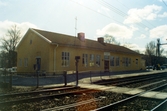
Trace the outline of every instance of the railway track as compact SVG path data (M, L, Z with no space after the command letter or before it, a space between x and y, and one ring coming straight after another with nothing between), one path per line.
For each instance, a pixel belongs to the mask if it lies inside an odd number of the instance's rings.
M80 101L80 102L76 102L71 104L68 104L68 105L58 106L59 107L49 108L49 109L45 109L41 111L52 111L53 110L53 111L66 110L69 109L72 110L72 107L74 111L78 109L82 109L78 107L83 105L88 105L89 106L88 104L96 103L95 102L100 101L102 99L94 98L94 99L88 99L88 100ZM89 107L90 110L92 107L91 108ZM94 106L93 106L94 107ZM87 108L88 108L88 107Z
M149 105L147 105L147 109L148 107L149 109L153 107L154 107L162 101L160 100L154 99L150 99L142 97L140 96L150 91L157 89L161 89L163 87L167 86L167 84L164 84L160 86L158 85L163 83L160 82L165 82L165 83L167 82L163 80L163 81L156 82L152 83L142 86L142 88L147 88L147 90L133 96L126 95L126 96L124 95L121 100L117 99L115 102L111 101L105 104L107 104L113 103L112 104L111 106L115 108L116 108L115 105L117 106L117 105L121 104L117 109L113 109L112 111L117 111L121 109L125 110L126 109L130 106L131 106L132 105L136 107L142 108L141 107L146 100ZM42 110L44 111L57 110L55 111L59 110L68 111L69 109L73 111L78 110L78 111L81 110L81 111L86 110L95 109L98 107L100 107L101 103L104 105L104 104L103 104L106 101L106 98L109 99L115 99L114 97L118 98L120 97L114 96L116 94L113 94L113 96L112 98L106 97L107 96L105 95L98 98L96 97L93 99L88 100L79 102L80 103L75 103L62 106L56 107L50 109ZM123 103L126 103L128 101L133 101L138 102L140 103L136 103L130 102L130 105L129 104L127 105L123 105ZM103 109L103 108L102 106L102 109L98 109L96 109L101 111L106 110L111 110L110 108L111 108L110 106L109 108L109 109ZM79 107L80 106L84 106L82 105L86 105L87 108ZM89 104L93 103L95 104L93 105L91 105L91 108ZM154 88L148 88L149 87L153 87L154 85ZM137 106L135 105L139 104L141 105ZM104 94L99 94L102 95ZM101 102L103 101L103 103ZM107 106L108 108L108 104ZM93 107L94 105L94 109ZM134 100L135 99L137 100ZM122 106L124 107L121 107Z
M100 106L105 102L105 100L109 99L106 104L110 103L111 102L115 102L124 98L126 98L126 96L123 96L125 95L109 92L101 91L99 92L98 92L91 94L91 96L87 93L88 94L84 95L85 97L80 97L78 98L82 98L82 99L75 101L73 103L65 104L67 105L62 105L50 108L48 108L41 111L70 111L68 110L73 111L88 111L94 109L95 109ZM86 98L88 99L83 99L84 98L86 97ZM114 98L116 99L113 99Z
M94 110L94 109L98 111L103 110L108 110L106 109L102 109L109 107L109 109L113 107L117 109L113 110L114 111L115 111L119 109L126 109L131 105L135 106L135 104L139 104L134 102L133 102L135 98L137 103L139 100L141 104L145 102L141 102L143 101L151 101L146 103L148 103L153 104L152 108L148 108L151 109L154 107L160 108L162 106L157 104L166 104L166 102L161 100L144 98L140 96L148 91L145 91L132 96L123 94L115 93L107 91L101 91L97 90L87 89L78 88L78 91L75 91L71 92L68 90L64 91L64 93L60 91L62 89L60 89L56 91L52 89L48 89L48 91L44 91L44 93L40 93L37 91L31 94L30 98L29 95L25 93L21 95L9 95L3 98L3 96L1 99L2 94L0 97L1 100L5 98L17 96L23 98L21 99L14 99L16 100L7 99L0 103L0 110L5 111L11 110L12 111L19 110L23 110L20 108L30 108L26 110L28 111L35 110L39 111L40 110L44 111L57 110L64 110L62 111L70 110L74 111L76 110L81 111ZM165 86L160 85L165 83L166 81L167 80L162 80L162 81L146 84L142 86L137 87L144 89L142 90L147 90L149 91L157 89L161 90L164 86L165 88L167 84L163 85ZM156 85L156 87L151 89L147 87L155 87L154 85ZM142 81L146 80L149 81L145 77ZM130 104L125 104L123 103L128 103L128 100ZM153 111L158 111L155 109L153 109ZM162 86L157 88L157 84L158 86ZM155 76L157 77L155 78L159 77L161 76ZM25 95L28 95L27 98ZM72 87L71 90L73 90ZM18 106L16 105L19 104Z
M0 101L1 99L0 105L6 102L9 102L11 100L15 101L16 99L16 101L20 100L20 101L27 98L32 98L39 97L43 95L46 95L44 96L48 95L57 94L72 90L77 89L79 89L79 87L74 87L70 86L72 87L62 87L49 89L45 89L36 91L25 92L19 93L5 94L0 95Z
M129 97L116 102L110 104L96 109L92 111L109 111L107 110L113 111L122 110L120 109L129 111L132 110L151 110L152 108L152 111L162 111L162 108L167 101L166 98L162 103L162 100L153 99L141 97L142 95L151 91L154 91L158 89L161 89L161 87L167 87L167 84L163 84L163 85L155 87L155 88L150 89L146 91L144 91ZM158 108L161 108L161 110L158 110Z
M157 81L157 82L163 80L167 79L167 76L164 74L156 74L158 75L154 75L148 76L148 75L136 77L132 77L117 79L113 79L105 80L94 82L94 84L102 85L111 86L115 86L126 87L133 88L143 86L142 84L146 84L151 83Z
M68 88L61 89L61 92L59 88L58 93L54 94L55 93L49 94L43 94L43 92L45 93L49 91L49 93L53 91L55 92L55 90L53 89L42 91L36 91L34 92L17 94L5 95L5 97L9 97L12 99L6 99L6 101L0 102L0 110L5 111L13 110L12 109L14 105L16 108L18 104L18 107L22 105L19 104L25 104L30 103L32 104L36 102L36 103L40 102L44 100L48 100L49 101L53 99L55 101L60 100L60 102L62 98L65 100L74 99L74 98L79 96L77 95L82 95L86 93L89 93L98 92L97 90L81 88L77 87L78 88L70 88L66 89ZM14 95L20 96L21 98L22 99L15 98ZM40 95L34 95L36 96L32 95L35 94L37 93ZM64 101L63 105L64 104L68 104L64 102L66 101ZM10 97L14 97L13 99ZM26 97L24 97L25 96L26 94ZM28 110L27 108L26 110ZM23 95L23 98L22 97Z
M167 104L167 99L166 99L152 109L149 111L167 111L167 106L166 108Z

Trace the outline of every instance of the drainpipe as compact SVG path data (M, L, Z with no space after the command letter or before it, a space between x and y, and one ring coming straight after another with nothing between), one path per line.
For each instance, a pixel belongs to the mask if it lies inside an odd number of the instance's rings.
M54 49L54 56L53 54L54 58L54 65L53 63L54 73L56 70L56 49L58 48L58 44L56 44L56 47Z

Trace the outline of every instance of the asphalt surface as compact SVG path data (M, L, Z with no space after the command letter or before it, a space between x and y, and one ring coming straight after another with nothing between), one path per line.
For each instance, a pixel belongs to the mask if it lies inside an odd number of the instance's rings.
M39 81L39 86L54 85L64 85L65 83L65 76L62 74L63 75L46 76L39 76L38 80L37 77L38 76L30 76L32 77L24 76L16 75L12 76L12 85L15 86L37 86L37 81ZM151 73L155 71L132 71L130 72L112 72L108 73L110 72L93 73L92 72L86 73L79 73L78 76L78 84L81 83L90 83L94 81L102 79L108 77L106 78L110 78L114 76L121 75L130 74L134 74ZM76 84L76 80L77 80L76 74L67 74L66 78L67 84L68 85L74 85ZM5 78L6 77L1 75L0 78L0 82L4 82ZM9 82L10 80L10 76L7 76L6 78L6 82Z

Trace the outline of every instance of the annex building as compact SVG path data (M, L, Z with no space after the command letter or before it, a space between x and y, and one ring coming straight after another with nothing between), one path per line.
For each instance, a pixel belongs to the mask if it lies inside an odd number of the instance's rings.
M41 71L45 71L47 73L55 73L63 71L72 72L76 71L76 62L75 57L81 57L79 58L78 67L78 72L89 71L128 71L145 69L145 60L142 59L142 55L125 47L106 43L104 43L104 39L101 37L96 40L98 41L86 39L84 33L78 33L78 37L62 34L47 31L35 29L30 28L24 36L20 42L17 47L17 71L20 72L34 72L37 70Z

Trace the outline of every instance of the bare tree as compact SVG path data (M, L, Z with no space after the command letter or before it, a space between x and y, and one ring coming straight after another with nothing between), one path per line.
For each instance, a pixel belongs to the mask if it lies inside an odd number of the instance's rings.
M159 53L159 57L157 57L157 46L154 41L152 41L146 45L145 56L146 54L146 65L152 65L159 64L163 64L164 61L161 60L162 56L163 52L164 54L164 50L165 49L161 48Z
M7 53L6 57L8 60L7 59L8 63L8 67L16 66L17 58L17 53L15 52L16 46L19 41L21 37L21 32L19 28L18 29L17 25L14 25L12 26L11 27L9 30L8 29L6 34L1 40L1 45L2 43L1 48L1 49Z
M140 50L136 50L138 49L134 50L136 52L140 54L141 53Z
M125 47L130 49L135 47L130 43L126 43L122 45Z
M107 43L118 45L120 45L120 42L117 42L114 37L108 34L105 34L104 37L104 42Z
M154 41L152 41L146 45L146 49L145 54L151 56L149 55L154 55L155 57L156 53L156 46Z
M154 41L149 42L146 46L145 54L146 56L146 65L154 65L155 63L155 61L156 57L155 59L156 53L156 46Z
M160 54L161 58L163 56L163 52L164 54L165 52L164 48L161 48L160 50Z
M5 51L1 51L0 54L0 66L1 68L5 68L7 64L5 63L7 63L6 59L8 58L6 58L7 56L7 55Z

